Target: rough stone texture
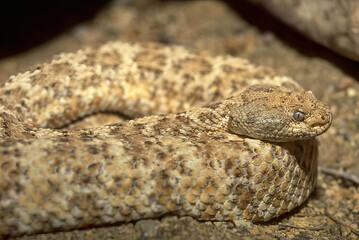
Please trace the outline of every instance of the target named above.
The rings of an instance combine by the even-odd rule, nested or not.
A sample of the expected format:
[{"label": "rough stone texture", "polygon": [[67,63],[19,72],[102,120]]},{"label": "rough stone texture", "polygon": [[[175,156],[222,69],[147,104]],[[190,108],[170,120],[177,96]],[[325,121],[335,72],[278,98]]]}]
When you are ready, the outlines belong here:
[{"label": "rough stone texture", "polygon": [[[306,39],[261,10],[241,1],[213,2],[181,2],[139,1],[131,2],[116,1],[103,10],[98,16],[88,23],[79,25],[53,40],[20,55],[0,60],[0,79],[5,80],[10,74],[14,74],[46,60],[56,53],[73,51],[84,45],[97,45],[108,40],[137,41],[152,41],[183,45],[198,49],[205,49],[215,54],[230,54],[250,59],[253,63],[271,67],[280,73],[291,76],[307,89],[311,90],[322,100],[330,105],[334,113],[334,122],[329,131],[320,138],[319,165],[358,175],[359,169],[359,85],[356,79],[359,79],[358,64],[341,57]],[[284,216],[265,224],[256,225],[254,229],[236,228],[230,223],[214,223],[178,220],[172,217],[170,223],[166,218],[154,220],[159,228],[157,239],[174,237],[180,239],[219,239],[230,239],[251,236],[258,239],[359,239],[359,188],[357,184],[337,177],[319,173],[317,188],[305,205]],[[125,239],[140,239],[142,232],[132,224],[118,226],[19,238],[18,239],[90,239]],[[104,121],[103,115],[97,115],[102,121]]]},{"label": "rough stone texture", "polygon": [[318,0],[314,1],[310,0],[249,0],[261,5],[277,17],[287,24],[298,30],[310,38],[336,52],[353,59],[359,61],[359,2],[356,0]]},{"label": "rough stone texture", "polygon": [[157,220],[141,220],[132,224],[125,224],[118,226],[106,227],[88,230],[78,230],[70,232],[63,232],[47,234],[41,234],[34,236],[17,238],[24,240],[44,240],[59,239],[70,240],[75,239],[98,240],[108,240],[112,239],[125,240],[148,239],[149,240],[162,240],[172,239],[176,240],[187,239],[199,240],[232,239],[238,239],[238,236],[245,240],[264,239],[262,238],[273,239],[270,235],[264,234],[259,237],[254,235],[241,236],[237,233],[242,230],[235,228],[233,224],[224,224],[213,222],[198,222],[189,217],[183,217],[179,218],[175,217],[164,217],[163,219]]}]

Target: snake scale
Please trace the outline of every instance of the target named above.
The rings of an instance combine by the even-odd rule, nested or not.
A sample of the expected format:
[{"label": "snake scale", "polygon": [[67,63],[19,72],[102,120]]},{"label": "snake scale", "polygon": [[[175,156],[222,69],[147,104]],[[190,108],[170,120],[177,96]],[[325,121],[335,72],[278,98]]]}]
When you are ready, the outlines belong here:
[{"label": "snake scale", "polygon": [[[40,65],[30,71],[11,77],[0,89],[0,236],[13,236],[76,229],[162,216],[166,214],[191,216],[199,220],[238,221],[265,221],[289,211],[305,201],[315,186],[317,171],[317,141],[315,137],[329,129],[332,118],[330,109],[288,77],[279,76],[269,69],[254,66],[246,60],[229,56],[214,57],[206,53],[193,53],[180,46],[167,46],[151,43],[130,44],[119,42],[110,42],[96,49],[90,48],[73,53],[61,54],[53,58],[51,62]],[[134,120],[93,128],[72,130],[64,128],[74,121],[91,114],[105,111],[118,112]]]}]

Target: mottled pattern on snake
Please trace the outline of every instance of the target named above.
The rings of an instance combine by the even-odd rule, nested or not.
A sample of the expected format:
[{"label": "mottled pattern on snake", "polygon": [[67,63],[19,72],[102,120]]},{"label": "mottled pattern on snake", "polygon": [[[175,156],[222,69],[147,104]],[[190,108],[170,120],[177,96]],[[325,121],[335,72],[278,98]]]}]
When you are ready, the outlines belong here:
[{"label": "mottled pattern on snake", "polygon": [[[104,45],[98,49],[89,49],[72,54],[61,54],[48,63],[38,66],[35,70],[14,76],[0,88],[1,117],[0,170],[0,235],[18,235],[80,228],[156,217],[166,214],[189,215],[201,220],[264,221],[289,211],[306,200],[315,186],[317,169],[317,142],[314,137],[327,130],[331,122],[331,110],[315,98],[312,93],[303,91],[300,86],[287,77],[280,77],[269,70],[254,66],[242,59],[231,57],[212,57],[204,53],[193,54],[181,47],[166,47],[155,44],[129,44],[117,42]],[[151,116],[91,129],[70,130],[49,128],[60,128],[81,117],[101,111],[115,111],[131,117],[163,113],[173,114]]]}]

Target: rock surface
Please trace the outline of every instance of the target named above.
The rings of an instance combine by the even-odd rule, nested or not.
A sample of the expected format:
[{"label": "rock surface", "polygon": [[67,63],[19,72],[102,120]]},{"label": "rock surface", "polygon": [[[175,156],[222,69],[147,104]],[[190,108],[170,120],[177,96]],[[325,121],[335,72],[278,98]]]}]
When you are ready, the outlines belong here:
[{"label": "rock surface", "polygon": [[[191,48],[210,51],[214,54],[229,54],[247,58],[255,64],[271,67],[280,73],[291,76],[307,89],[312,90],[318,98],[331,106],[334,113],[334,122],[329,131],[320,138],[321,143],[319,165],[327,167],[353,175],[359,175],[359,85],[357,81],[359,78],[358,63],[343,58],[306,39],[264,12],[243,1],[193,1],[177,2],[149,0],[123,1],[118,0],[113,2],[101,11],[90,21],[78,25],[53,39],[17,56],[12,56],[0,60],[0,82],[4,82],[11,75],[32,67],[36,64],[47,60],[57,53],[74,51],[86,45],[98,45],[110,40],[135,41],[152,41],[173,44],[179,44]],[[359,239],[359,185],[344,177],[319,173],[317,190],[303,206],[282,217],[264,224],[256,224],[252,230],[245,227],[237,228],[231,223],[213,222],[199,222],[191,218],[165,217],[161,219],[146,220],[127,224],[97,228],[24,237],[18,239],[184,239],[237,239],[245,237],[251,239]],[[108,114],[94,116],[79,123],[81,127],[103,122],[106,116],[109,122],[116,121],[117,117]]]},{"label": "rock surface", "polygon": [[290,26],[298,30],[310,38],[336,52],[353,59],[359,62],[359,2],[355,0],[319,0],[315,1],[309,0],[248,0],[261,5],[274,15]]}]

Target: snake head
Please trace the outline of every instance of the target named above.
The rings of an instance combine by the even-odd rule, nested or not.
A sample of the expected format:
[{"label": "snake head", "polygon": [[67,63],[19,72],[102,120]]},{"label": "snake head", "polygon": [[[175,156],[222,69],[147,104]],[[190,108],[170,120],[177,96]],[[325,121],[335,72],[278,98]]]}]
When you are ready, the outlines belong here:
[{"label": "snake head", "polygon": [[311,91],[290,91],[279,87],[254,85],[238,95],[227,100],[233,103],[229,105],[231,112],[229,117],[228,128],[233,133],[258,139],[276,142],[283,142],[310,139],[323,133],[330,127],[332,120],[332,114],[330,108],[317,99],[315,97]]}]

